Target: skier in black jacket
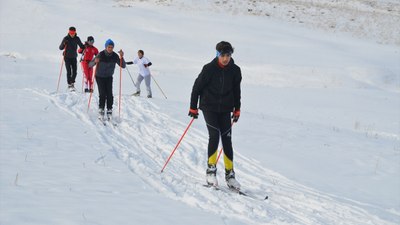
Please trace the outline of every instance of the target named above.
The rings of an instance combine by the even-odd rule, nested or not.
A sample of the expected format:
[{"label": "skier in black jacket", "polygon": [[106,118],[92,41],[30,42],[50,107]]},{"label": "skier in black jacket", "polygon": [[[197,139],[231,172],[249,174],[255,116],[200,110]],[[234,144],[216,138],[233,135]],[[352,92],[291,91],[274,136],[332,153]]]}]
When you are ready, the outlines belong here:
[{"label": "skier in black jacket", "polygon": [[209,134],[208,153],[208,167],[206,171],[207,183],[214,186],[218,185],[216,174],[217,170],[216,166],[218,151],[219,138],[221,137],[224,152],[225,174],[225,178],[228,186],[232,188],[239,189],[240,185],[235,178],[235,173],[233,169],[233,153],[231,135],[232,135],[231,126],[231,118],[233,118],[233,122],[237,122],[240,116],[241,96],[241,90],[240,86],[242,77],[240,68],[236,65],[231,57],[233,53],[233,48],[229,42],[222,41],[216,45],[217,55],[211,62],[205,65],[196,80],[192,89],[189,116],[196,118],[198,117],[198,100],[200,97],[200,102],[199,107],[203,112]]},{"label": "skier in black jacket", "polygon": [[101,51],[89,64],[89,67],[93,67],[97,63],[97,67],[95,70],[95,76],[98,88],[99,94],[99,113],[102,120],[105,113],[104,109],[107,104],[107,119],[110,120],[112,115],[113,99],[113,93],[112,89],[113,85],[113,76],[116,64],[123,68],[126,68],[126,63],[123,57],[124,53],[121,49],[119,52],[121,58],[113,51],[114,47],[114,42],[109,38],[105,43],[105,50]]},{"label": "skier in black jacket", "polygon": [[67,78],[68,86],[71,91],[75,90],[75,89],[74,85],[77,74],[77,46],[81,47],[83,50],[84,46],[79,37],[77,36],[75,27],[70,27],[69,30],[68,35],[64,37],[59,47],[60,50],[64,50],[63,55],[64,55],[64,59],[67,72]]}]

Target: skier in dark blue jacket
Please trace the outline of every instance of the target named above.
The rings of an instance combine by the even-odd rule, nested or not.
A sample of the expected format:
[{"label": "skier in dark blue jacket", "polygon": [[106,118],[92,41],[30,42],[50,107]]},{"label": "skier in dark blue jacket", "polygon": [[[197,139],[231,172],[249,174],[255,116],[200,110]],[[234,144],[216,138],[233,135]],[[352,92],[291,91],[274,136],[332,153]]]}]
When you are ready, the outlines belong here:
[{"label": "skier in dark blue jacket", "polygon": [[97,84],[99,93],[99,113],[101,117],[104,117],[105,111],[105,106],[107,106],[107,118],[111,119],[112,114],[113,102],[113,93],[112,89],[113,85],[113,76],[116,64],[123,68],[126,68],[126,63],[123,57],[125,53],[121,50],[119,51],[120,57],[113,51],[114,47],[114,42],[109,38],[105,43],[105,50],[101,51],[89,65],[91,68],[96,64],[97,66],[95,74]]}]

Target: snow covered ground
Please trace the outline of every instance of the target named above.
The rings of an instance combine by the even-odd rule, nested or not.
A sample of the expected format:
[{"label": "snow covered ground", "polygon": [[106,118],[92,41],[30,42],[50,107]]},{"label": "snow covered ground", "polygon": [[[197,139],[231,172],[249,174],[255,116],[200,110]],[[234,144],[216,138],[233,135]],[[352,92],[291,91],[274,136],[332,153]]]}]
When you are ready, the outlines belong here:
[{"label": "snow covered ground", "polygon": [[[156,2],[76,0],[43,1],[0,1],[0,224],[203,224],[212,222],[220,224],[400,224],[400,49],[397,36],[388,36],[387,41],[358,39],[341,34],[309,29],[275,19],[238,13],[227,13],[215,6],[210,10],[193,10],[181,1],[161,1],[173,7]],[[206,158],[207,134],[202,116],[195,122],[163,174],[159,171],[191,119],[187,116],[191,87],[202,66],[214,57],[216,42],[229,40],[235,47],[234,60],[242,69],[242,116],[233,129],[236,174],[245,191],[257,197],[269,196],[269,200],[263,201],[220,191],[203,188]],[[114,83],[116,128],[100,124],[96,117],[97,91],[93,96],[91,108],[87,113],[88,95],[66,92],[65,70],[62,77],[60,92],[55,92],[62,56],[57,46],[71,25],[77,27],[78,35],[84,40],[89,35],[95,36],[95,45],[101,49],[106,38],[113,38],[117,49],[123,48],[127,59],[132,59],[140,48],[153,61],[152,73],[168,97],[167,101],[153,82],[154,99],[130,97],[134,90],[127,71],[122,74],[121,120],[118,116],[119,69],[115,70]],[[399,30],[395,23],[383,27],[376,23],[371,24],[389,32]],[[396,1],[371,1],[379,5],[392,4],[399,9]],[[223,185],[222,162],[219,166],[219,181]],[[208,1],[196,1],[204,9],[210,6]],[[130,73],[136,77],[136,67],[129,67]],[[238,1],[233,1],[233,7],[242,8]],[[375,41],[393,43],[384,45]]]},{"label": "snow covered ground", "polygon": [[[283,21],[310,28],[322,30],[332,33],[346,33],[361,38],[375,40],[381,43],[385,43],[400,44],[400,2],[397,0],[260,0],[256,1],[252,0],[208,0],[198,1],[176,0],[147,0],[153,4],[178,7],[181,10],[222,12],[237,15],[251,15],[264,17],[267,21],[271,18],[276,20]],[[144,2],[141,0],[116,0],[118,6],[127,7],[134,7],[139,2]]]}]

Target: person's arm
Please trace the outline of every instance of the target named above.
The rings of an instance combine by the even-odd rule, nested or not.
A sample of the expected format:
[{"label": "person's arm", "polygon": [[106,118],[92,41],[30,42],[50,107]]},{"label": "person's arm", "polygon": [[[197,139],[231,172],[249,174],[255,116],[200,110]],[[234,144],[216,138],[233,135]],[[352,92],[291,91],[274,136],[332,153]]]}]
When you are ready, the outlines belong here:
[{"label": "person's arm", "polygon": [[126,63],[123,57],[124,55],[124,53],[121,49],[119,52],[120,56],[119,57],[116,53],[115,56],[117,60],[117,62],[116,62],[120,67],[124,68],[126,67]]},{"label": "person's arm", "polygon": [[64,37],[59,47],[59,50],[64,50],[68,42],[69,41],[65,38],[67,37]]},{"label": "person's arm", "polygon": [[146,67],[146,68],[152,65],[152,63],[150,62],[151,61],[146,58],[146,64],[145,62],[144,67]]},{"label": "person's arm", "polygon": [[95,65],[99,63],[100,59],[100,54],[99,54],[91,60],[88,65],[89,65],[90,68],[94,67]]},{"label": "person's arm", "polygon": [[238,66],[238,70],[236,74],[235,74],[233,90],[234,100],[234,107],[232,117],[234,123],[238,122],[240,116],[241,98],[241,79],[242,81],[241,71],[239,67]]},{"label": "person's arm", "polygon": [[194,110],[197,110],[199,97],[203,90],[205,86],[208,82],[208,74],[206,70],[206,66],[204,66],[201,72],[195,81],[193,86],[191,95],[190,108]]},{"label": "person's arm", "polygon": [[234,104],[235,110],[240,110],[241,104],[241,83],[242,77],[240,68],[238,66],[238,71],[235,77],[233,89],[234,99]]},{"label": "person's arm", "polygon": [[80,48],[78,49],[78,53],[83,54],[84,53],[84,49],[87,48],[88,44],[87,46],[87,43],[85,43],[84,48]]},{"label": "person's arm", "polygon": [[85,46],[81,41],[79,37],[76,37],[78,42],[78,44],[81,49],[85,49]]}]

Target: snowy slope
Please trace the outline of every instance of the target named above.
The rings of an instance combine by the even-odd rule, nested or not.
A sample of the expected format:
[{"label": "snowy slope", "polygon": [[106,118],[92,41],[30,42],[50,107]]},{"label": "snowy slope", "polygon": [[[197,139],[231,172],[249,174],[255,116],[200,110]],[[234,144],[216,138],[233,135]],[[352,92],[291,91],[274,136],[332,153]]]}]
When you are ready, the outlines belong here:
[{"label": "snowy slope", "polygon": [[[400,68],[399,45],[382,45],[367,41],[312,31],[259,17],[211,12],[185,11],[178,7],[165,7],[150,3],[130,3],[132,7],[119,7],[118,2],[80,1],[21,1],[1,1],[0,82],[1,93],[0,128],[0,224],[204,224],[212,221],[216,224],[398,224],[400,220]],[[238,178],[245,190],[257,197],[270,196],[267,202],[228,193],[203,188],[206,157],[207,135],[203,118],[195,121],[164,173],[160,173],[161,168],[189,121],[187,110],[191,86],[203,64],[212,59],[215,43],[223,39],[231,41],[235,47],[234,60],[242,67],[243,77],[242,116],[234,128],[235,166]],[[115,117],[119,127],[103,126],[96,118],[97,91],[93,96],[91,108],[87,113],[88,95],[66,92],[64,71],[59,94],[56,89],[61,57],[57,47],[70,25],[76,26],[81,40],[92,34],[95,38],[95,45],[102,50],[105,39],[112,37],[116,43],[116,49],[123,48],[128,59],[133,58],[140,47],[153,62],[153,74],[168,96],[166,101],[153,82],[154,99],[130,97],[134,90],[127,71],[123,71],[121,119],[118,118],[119,68],[114,75]],[[132,75],[136,75],[136,67],[128,67]],[[223,185],[223,175],[219,173],[219,181]]]},{"label": "snowy slope", "polygon": [[[287,22],[314,29],[322,30],[332,33],[346,33],[355,37],[366,39],[375,40],[382,43],[400,44],[400,29],[398,25],[400,22],[400,3],[396,0],[319,0],[263,0],[259,1],[249,0],[233,0],[229,1],[213,0],[194,1],[178,0],[148,0],[153,4],[178,7],[180,10],[201,11],[211,11],[227,13],[237,15],[251,15],[264,17],[266,20],[273,19]],[[133,7],[142,0],[116,0],[118,6],[125,7]]]}]

